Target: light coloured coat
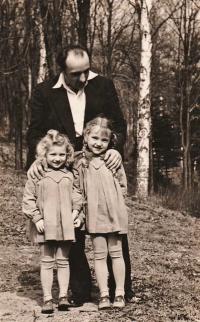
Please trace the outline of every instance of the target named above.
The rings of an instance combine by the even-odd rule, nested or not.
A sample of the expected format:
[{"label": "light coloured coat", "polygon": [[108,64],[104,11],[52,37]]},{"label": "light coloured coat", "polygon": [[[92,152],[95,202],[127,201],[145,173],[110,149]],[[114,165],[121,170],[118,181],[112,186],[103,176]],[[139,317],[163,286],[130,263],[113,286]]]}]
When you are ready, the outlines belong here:
[{"label": "light coloured coat", "polygon": [[[75,240],[72,212],[72,196],[73,174],[66,169],[58,170],[49,169],[41,180],[35,180],[28,179],[24,190],[22,208],[24,214],[31,219],[30,230],[30,238],[33,243],[41,243],[50,240]],[[35,224],[39,219],[44,219],[44,234],[38,233]]]},{"label": "light coloured coat", "polygon": [[123,166],[118,169],[115,175],[107,168],[103,159],[99,158],[92,158],[88,163],[84,156],[74,163],[74,178],[73,201],[73,209],[81,210],[83,208],[86,214],[86,228],[89,233],[109,233],[116,232],[122,234],[126,234],[128,229],[128,216],[124,198],[127,190],[127,182],[125,172]]}]

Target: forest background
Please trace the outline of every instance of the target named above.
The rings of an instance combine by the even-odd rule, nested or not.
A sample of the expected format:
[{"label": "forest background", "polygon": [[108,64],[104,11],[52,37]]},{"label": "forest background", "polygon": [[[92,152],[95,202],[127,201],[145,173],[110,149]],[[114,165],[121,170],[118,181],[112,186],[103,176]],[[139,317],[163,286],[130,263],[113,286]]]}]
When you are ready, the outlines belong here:
[{"label": "forest background", "polygon": [[[200,156],[199,152],[200,134],[200,72],[200,0],[22,0],[0,0],[0,212],[0,321],[7,322],[59,321],[82,322],[94,321],[145,322],[200,322],[200,242],[199,238],[200,230],[199,210],[200,206]],[[97,308],[84,307],[79,310],[60,314],[56,309],[54,317],[45,317],[41,315],[42,295],[39,274],[39,250],[29,243],[26,232],[26,218],[22,215],[21,204],[23,189],[26,179],[25,167],[26,161],[26,134],[30,118],[30,99],[36,84],[57,73],[56,56],[67,44],[79,42],[88,47],[92,62],[92,70],[113,79],[128,126],[124,160],[129,186],[127,201],[129,216],[129,246],[132,269],[132,284],[135,295],[132,302],[126,305],[124,310],[99,313]],[[86,241],[86,252],[94,278],[93,289],[94,306],[98,300],[98,293],[95,282],[92,249],[89,240]],[[57,297],[57,286],[55,282],[53,292]]]},{"label": "forest background", "polygon": [[[147,169],[148,175],[148,190],[150,194],[158,193],[164,203],[172,207],[183,208],[193,212],[198,212],[199,188],[199,176],[200,160],[199,156],[200,126],[200,102],[199,98],[200,70],[200,5],[198,0],[156,0],[152,1],[129,0],[1,0],[0,5],[0,139],[0,155],[1,161],[7,163],[15,156],[14,168],[18,170],[24,168],[26,160],[26,133],[30,118],[30,101],[33,90],[37,83],[59,72],[56,63],[56,58],[61,49],[72,43],[80,43],[87,47],[91,56],[92,70],[113,79],[118,92],[121,106],[128,125],[127,138],[125,149],[125,161],[132,189],[137,186],[136,182],[140,171],[138,163],[139,153],[138,148],[138,126],[140,126],[139,100],[141,95],[142,70],[146,69],[141,62],[141,55],[146,53],[142,46],[142,37],[146,37],[148,31],[142,30],[142,17],[144,4],[146,5],[147,21],[150,26],[150,62],[149,67],[150,83],[146,93],[149,98],[149,112],[148,120],[150,127],[148,135],[149,144]],[[151,8],[147,3],[151,1]]]}]

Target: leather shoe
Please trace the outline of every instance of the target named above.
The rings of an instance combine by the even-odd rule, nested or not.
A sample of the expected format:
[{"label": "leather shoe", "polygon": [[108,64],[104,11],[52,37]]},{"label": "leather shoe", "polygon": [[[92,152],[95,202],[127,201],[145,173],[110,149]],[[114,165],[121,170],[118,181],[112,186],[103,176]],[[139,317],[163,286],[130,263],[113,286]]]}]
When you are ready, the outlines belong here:
[{"label": "leather shoe", "polygon": [[51,300],[47,300],[49,301],[45,301],[43,304],[42,309],[41,313],[42,311],[42,314],[52,314],[54,312],[53,305],[53,301]]},{"label": "leather shoe", "polygon": [[69,301],[69,305],[72,307],[79,307],[83,305],[84,303],[91,302],[91,298],[87,298],[81,299],[83,298],[76,298],[72,297],[67,301]]},{"label": "leather shoe", "polygon": [[67,311],[69,306],[70,306],[70,305],[68,301],[67,297],[62,297],[60,298],[59,299],[58,306],[58,310],[61,311]]},{"label": "leather shoe", "polygon": [[69,306],[72,307],[78,307],[82,306],[84,302],[82,300],[78,299],[71,298],[70,300],[69,298]]}]

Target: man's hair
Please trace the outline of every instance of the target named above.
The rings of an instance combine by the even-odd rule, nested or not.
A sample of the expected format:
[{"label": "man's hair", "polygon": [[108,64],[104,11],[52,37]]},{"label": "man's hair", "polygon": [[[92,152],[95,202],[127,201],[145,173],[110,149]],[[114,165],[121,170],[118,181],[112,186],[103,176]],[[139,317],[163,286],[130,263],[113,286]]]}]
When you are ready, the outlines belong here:
[{"label": "man's hair", "polygon": [[82,57],[83,57],[85,53],[87,54],[90,59],[90,57],[89,53],[87,49],[87,48],[84,47],[78,44],[76,45],[70,45],[62,50],[58,55],[57,58],[57,63],[61,69],[62,71],[66,69],[66,60],[70,51],[73,51],[74,55],[76,55]]},{"label": "man's hair", "polygon": [[66,152],[66,166],[69,167],[72,163],[74,159],[74,151],[73,147],[70,142],[68,137],[65,135],[61,133],[56,130],[50,129],[47,133],[39,142],[36,147],[36,158],[40,158],[41,159],[46,158],[46,154],[50,148],[50,147],[55,146],[65,146]]}]

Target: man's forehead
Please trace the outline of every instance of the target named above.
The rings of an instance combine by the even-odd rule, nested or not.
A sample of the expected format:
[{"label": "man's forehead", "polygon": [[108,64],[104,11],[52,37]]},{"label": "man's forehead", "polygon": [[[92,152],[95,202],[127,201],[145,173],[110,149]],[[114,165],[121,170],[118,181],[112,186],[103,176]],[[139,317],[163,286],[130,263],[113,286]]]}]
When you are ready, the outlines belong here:
[{"label": "man's forehead", "polygon": [[76,54],[72,51],[70,51],[66,59],[66,65],[68,72],[79,72],[84,71],[88,69],[89,69],[90,65],[89,58],[86,52],[83,52],[83,54]]}]

